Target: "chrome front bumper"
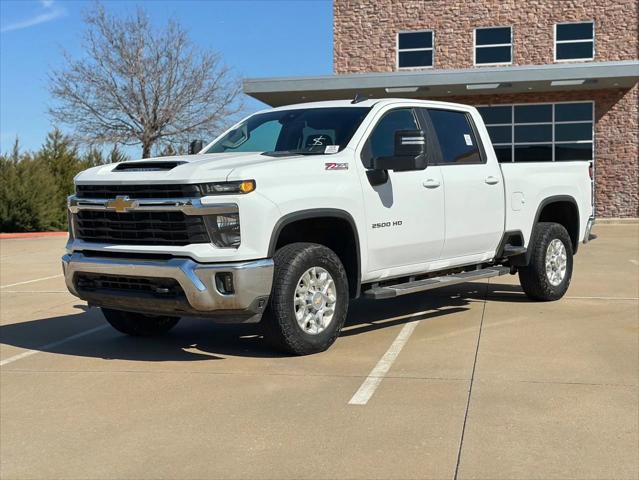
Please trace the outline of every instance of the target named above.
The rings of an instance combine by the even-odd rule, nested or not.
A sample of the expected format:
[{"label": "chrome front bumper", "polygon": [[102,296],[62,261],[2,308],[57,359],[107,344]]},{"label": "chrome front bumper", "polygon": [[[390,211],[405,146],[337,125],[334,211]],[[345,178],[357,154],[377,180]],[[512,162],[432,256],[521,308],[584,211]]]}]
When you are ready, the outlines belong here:
[{"label": "chrome front bumper", "polygon": [[[251,323],[259,321],[267,303],[271,291],[274,265],[272,259],[266,259],[242,262],[203,264],[184,258],[175,258],[167,260],[156,260],[103,257],[85,255],[79,251],[62,257],[62,265],[67,287],[72,294],[96,306],[146,313],[182,316],[200,316],[209,317],[232,323],[244,322]],[[164,299],[134,292],[92,291],[78,288],[76,273],[84,273],[136,277],[172,279],[178,282],[184,293],[184,299]],[[217,273],[232,273],[234,293],[228,294],[219,292],[215,279]]]}]

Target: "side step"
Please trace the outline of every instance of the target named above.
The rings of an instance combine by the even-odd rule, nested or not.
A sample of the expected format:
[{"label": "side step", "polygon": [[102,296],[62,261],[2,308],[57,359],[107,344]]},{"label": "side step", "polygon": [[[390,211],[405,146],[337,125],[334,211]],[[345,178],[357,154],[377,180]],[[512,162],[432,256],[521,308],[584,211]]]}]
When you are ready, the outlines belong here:
[{"label": "side step", "polygon": [[429,290],[446,286],[458,284],[486,278],[504,275],[510,273],[510,267],[497,266],[477,270],[431,278],[384,286],[377,286],[363,292],[363,294],[366,298],[379,299],[386,299]]},{"label": "side step", "polygon": [[503,250],[503,257],[511,257],[517,255],[525,254],[527,252],[527,248],[522,246],[513,246],[509,244],[506,244]]}]

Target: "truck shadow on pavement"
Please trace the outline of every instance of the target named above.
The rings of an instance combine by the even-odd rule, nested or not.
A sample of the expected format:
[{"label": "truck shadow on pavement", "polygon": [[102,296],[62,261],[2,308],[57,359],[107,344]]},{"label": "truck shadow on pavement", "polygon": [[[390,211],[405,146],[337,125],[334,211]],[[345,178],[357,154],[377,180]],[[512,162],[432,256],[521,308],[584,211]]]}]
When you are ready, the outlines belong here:
[{"label": "truck shadow on pavement", "polygon": [[[244,357],[275,358],[287,356],[272,349],[262,336],[260,325],[216,325],[204,319],[184,318],[168,335],[151,338],[129,337],[114,330],[105,322],[99,309],[89,309],[84,305],[74,305],[81,313],[50,317],[0,326],[0,344],[9,345],[23,349],[38,350],[65,355],[129,361],[154,362],[220,360],[233,356]],[[470,309],[472,303],[491,301],[515,302],[528,301],[519,286],[479,283],[468,283],[436,291],[379,301],[361,299],[351,302],[348,316],[340,337],[349,337],[414,321],[427,322],[439,317],[452,315]],[[100,326],[106,327],[93,333],[66,341],[61,340]]]}]

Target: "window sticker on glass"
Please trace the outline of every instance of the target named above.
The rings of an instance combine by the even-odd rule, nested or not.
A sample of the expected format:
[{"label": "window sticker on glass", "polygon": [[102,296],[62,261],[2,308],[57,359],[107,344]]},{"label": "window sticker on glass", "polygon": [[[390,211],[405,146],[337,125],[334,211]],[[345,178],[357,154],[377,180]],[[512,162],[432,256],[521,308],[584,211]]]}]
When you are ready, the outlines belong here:
[{"label": "window sticker on glass", "polygon": [[333,154],[338,152],[339,150],[339,145],[326,145],[324,153],[327,154]]},{"label": "window sticker on glass", "polygon": [[464,134],[464,139],[467,146],[471,146],[473,145],[471,137],[469,134]]}]

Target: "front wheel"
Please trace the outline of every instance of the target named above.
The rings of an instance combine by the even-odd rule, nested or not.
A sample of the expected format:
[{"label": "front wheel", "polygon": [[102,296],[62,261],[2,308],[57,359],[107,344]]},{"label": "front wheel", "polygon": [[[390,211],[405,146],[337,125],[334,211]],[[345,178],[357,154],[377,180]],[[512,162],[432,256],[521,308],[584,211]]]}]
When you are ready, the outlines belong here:
[{"label": "front wheel", "polygon": [[152,336],[164,334],[174,327],[179,321],[180,317],[146,315],[139,313],[129,312],[105,308],[102,308],[102,313],[109,324],[122,333],[133,336]]},{"label": "front wheel", "polygon": [[275,271],[272,291],[265,317],[267,335],[281,350],[297,355],[305,355],[324,351],[334,343],[344,323],[348,309],[349,295],[347,276],[341,261],[333,251],[322,245],[310,243],[293,243],[280,248],[274,255]]},{"label": "front wheel", "polygon": [[572,244],[569,234],[563,226],[557,223],[539,222],[534,228],[530,244],[532,252],[528,266],[519,268],[519,275],[521,286],[528,297],[534,300],[545,301],[557,300],[564,296],[570,284],[573,267],[573,257]]}]

